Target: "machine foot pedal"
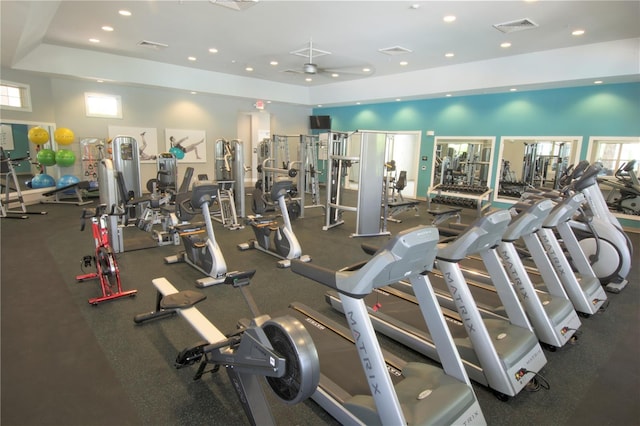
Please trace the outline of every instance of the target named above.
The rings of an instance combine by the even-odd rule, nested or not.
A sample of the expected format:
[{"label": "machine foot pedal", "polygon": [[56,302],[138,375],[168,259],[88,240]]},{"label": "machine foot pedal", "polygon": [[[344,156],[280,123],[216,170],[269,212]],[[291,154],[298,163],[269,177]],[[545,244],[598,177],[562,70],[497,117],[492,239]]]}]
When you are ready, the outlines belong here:
[{"label": "machine foot pedal", "polygon": [[199,279],[196,280],[196,286],[200,288],[208,287],[210,286],[224,283],[226,276],[221,276],[223,277],[215,278],[211,277],[207,277]]},{"label": "machine foot pedal", "polygon": [[628,284],[628,280],[625,279],[620,282],[613,282],[609,283],[605,286],[605,290],[608,292],[613,293],[620,293],[626,286]]}]

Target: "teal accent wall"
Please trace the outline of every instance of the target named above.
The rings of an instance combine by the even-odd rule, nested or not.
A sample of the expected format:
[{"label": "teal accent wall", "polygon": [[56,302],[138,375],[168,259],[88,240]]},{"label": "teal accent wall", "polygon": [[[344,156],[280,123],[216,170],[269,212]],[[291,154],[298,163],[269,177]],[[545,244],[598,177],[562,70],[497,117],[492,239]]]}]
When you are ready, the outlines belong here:
[{"label": "teal accent wall", "polygon": [[586,157],[589,138],[593,136],[614,136],[619,137],[640,136],[640,83],[597,85],[571,88],[468,96],[455,96],[447,98],[382,103],[354,106],[314,108],[313,115],[330,115],[332,119],[332,129],[336,131],[375,130],[396,131],[422,131],[421,156],[428,156],[427,170],[419,170],[417,194],[424,197],[430,183],[434,136],[425,136],[428,130],[434,131],[436,136],[494,136],[496,140],[492,176],[497,176],[497,161],[501,136],[583,136],[581,159]]}]

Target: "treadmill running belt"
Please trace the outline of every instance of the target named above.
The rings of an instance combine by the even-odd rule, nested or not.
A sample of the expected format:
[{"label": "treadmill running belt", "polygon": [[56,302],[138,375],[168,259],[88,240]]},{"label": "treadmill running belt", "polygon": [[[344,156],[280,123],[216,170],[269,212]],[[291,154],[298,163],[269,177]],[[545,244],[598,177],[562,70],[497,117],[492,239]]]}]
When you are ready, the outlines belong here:
[{"label": "treadmill running belt", "polygon": [[[316,346],[319,356],[321,374],[340,386],[351,395],[370,395],[371,393],[362,365],[351,336],[350,329],[334,324],[329,325],[322,319],[316,318],[292,308],[283,312],[274,314],[273,317],[288,315],[295,317],[305,326]],[[395,373],[390,375],[394,385],[400,382],[403,378],[398,368],[387,363],[388,369]],[[340,335],[332,329],[337,325]]]}]

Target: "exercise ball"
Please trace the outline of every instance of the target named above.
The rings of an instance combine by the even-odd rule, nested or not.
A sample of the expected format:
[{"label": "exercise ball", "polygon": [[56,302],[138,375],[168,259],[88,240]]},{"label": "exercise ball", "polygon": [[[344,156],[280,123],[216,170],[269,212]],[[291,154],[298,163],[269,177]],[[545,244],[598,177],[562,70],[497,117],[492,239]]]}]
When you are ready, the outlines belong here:
[{"label": "exercise ball", "polygon": [[58,144],[63,145],[70,145],[74,140],[75,136],[73,131],[67,128],[59,128],[54,131],[54,139]]},{"label": "exercise ball", "polygon": [[173,147],[169,149],[169,152],[172,154],[179,160],[184,158],[185,154],[183,150],[177,147]]},{"label": "exercise ball", "polygon": [[56,182],[52,176],[42,173],[44,174],[39,174],[34,177],[31,181],[31,187],[34,189],[52,187],[56,186]]},{"label": "exercise ball", "polygon": [[[80,180],[76,176],[72,175],[62,175],[64,176],[60,177],[56,186],[58,188],[60,188],[75,184],[79,182]],[[75,194],[75,190],[74,189],[70,189],[68,190],[63,192],[64,194],[71,195]]]},{"label": "exercise ball", "polygon": [[41,145],[49,142],[49,135],[48,131],[40,127],[32,127],[28,132],[28,140],[37,145]]},{"label": "exercise ball", "polygon": [[54,151],[50,149],[41,149],[37,154],[36,158],[38,163],[45,166],[52,166],[56,164],[56,155]]},{"label": "exercise ball", "polygon": [[59,178],[58,182],[56,185],[57,188],[61,188],[67,186],[72,185],[79,182],[79,178],[73,175],[63,175],[63,176]]},{"label": "exercise ball", "polygon": [[76,159],[75,154],[73,151],[65,149],[61,149],[56,152],[55,158],[56,164],[61,167],[67,167],[73,165]]}]

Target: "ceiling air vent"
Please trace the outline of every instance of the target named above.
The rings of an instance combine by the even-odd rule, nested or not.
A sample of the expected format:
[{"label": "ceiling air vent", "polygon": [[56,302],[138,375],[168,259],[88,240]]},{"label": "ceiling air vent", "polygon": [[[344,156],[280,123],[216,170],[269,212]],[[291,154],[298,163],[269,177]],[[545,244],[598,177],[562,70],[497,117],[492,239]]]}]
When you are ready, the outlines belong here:
[{"label": "ceiling air vent", "polygon": [[168,47],[168,45],[163,43],[156,42],[144,40],[143,40],[139,42],[138,41],[138,45],[144,47],[157,50],[164,49]]},{"label": "ceiling air vent", "polygon": [[395,47],[390,47],[377,50],[381,53],[391,56],[395,56],[408,53],[412,53],[412,50],[398,46],[393,46]]},{"label": "ceiling air vent", "polygon": [[519,31],[537,28],[539,25],[527,18],[523,18],[525,19],[520,19],[508,22],[498,24],[494,24],[493,27],[500,31],[504,33],[509,33]]},{"label": "ceiling air vent", "polygon": [[216,5],[224,7],[238,11],[242,11],[258,3],[258,0],[209,0],[210,3]]}]

